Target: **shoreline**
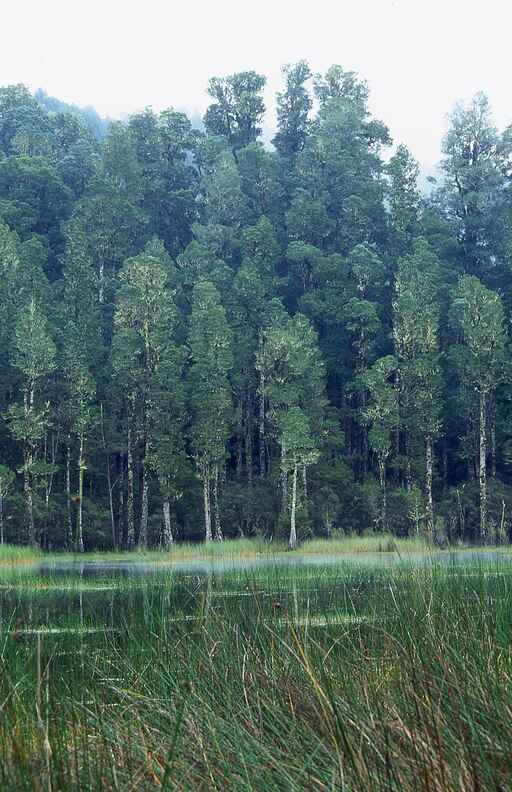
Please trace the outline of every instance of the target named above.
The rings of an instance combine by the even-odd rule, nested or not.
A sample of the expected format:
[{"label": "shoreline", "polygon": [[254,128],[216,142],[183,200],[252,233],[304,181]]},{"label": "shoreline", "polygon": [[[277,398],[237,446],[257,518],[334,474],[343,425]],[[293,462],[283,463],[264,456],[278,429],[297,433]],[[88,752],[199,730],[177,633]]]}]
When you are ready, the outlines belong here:
[{"label": "shoreline", "polygon": [[267,558],[271,560],[289,555],[307,556],[330,555],[340,556],[393,555],[444,555],[451,552],[509,552],[512,545],[482,545],[458,544],[443,546],[430,546],[426,541],[415,538],[395,538],[384,535],[363,535],[358,537],[307,540],[299,544],[295,550],[289,550],[285,543],[266,543],[256,539],[229,539],[221,543],[201,544],[177,543],[169,550],[152,549],[148,550],[117,551],[55,552],[40,551],[21,546],[7,545],[0,549],[0,566],[15,566],[37,563],[70,562],[143,562],[172,564],[172,562]]}]

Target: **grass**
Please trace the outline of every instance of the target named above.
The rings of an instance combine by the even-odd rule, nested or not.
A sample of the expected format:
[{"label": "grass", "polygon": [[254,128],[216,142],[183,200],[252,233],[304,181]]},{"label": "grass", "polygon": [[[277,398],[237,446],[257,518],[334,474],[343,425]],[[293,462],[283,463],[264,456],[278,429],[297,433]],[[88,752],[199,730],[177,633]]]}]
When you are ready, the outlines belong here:
[{"label": "grass", "polygon": [[512,563],[507,559],[463,562],[415,565],[405,561],[389,570],[348,565],[295,567],[270,564],[248,571],[236,568],[224,574],[182,574],[167,566],[151,577],[102,572],[90,577],[91,590],[61,591],[79,577],[50,571],[42,578],[31,572],[28,579],[41,588],[30,595],[11,575],[8,589],[0,591],[0,788],[16,790],[222,790],[265,792],[308,790],[359,792],[504,790],[512,788],[512,610]]},{"label": "grass", "polygon": [[0,546],[0,565],[5,564],[10,565],[28,563],[38,560],[42,557],[42,552],[36,548],[24,546],[12,545],[5,544]]},{"label": "grass", "polygon": [[305,553],[324,553],[328,555],[332,553],[340,554],[349,553],[385,553],[389,552],[408,553],[433,552],[434,548],[422,537],[398,538],[386,533],[378,534],[367,533],[359,535],[350,535],[329,539],[314,539],[306,541],[301,546],[301,551]]},{"label": "grass", "polygon": [[[0,546],[0,565],[19,563],[41,560],[54,560],[63,561],[80,559],[86,561],[105,561],[114,562],[127,560],[157,562],[168,562],[196,559],[238,559],[263,557],[270,558],[289,551],[286,542],[277,540],[270,542],[261,538],[228,539],[223,542],[199,543],[178,542],[168,552],[156,549],[127,551],[92,551],[81,554],[65,552],[48,554],[33,548],[10,545]],[[389,534],[368,534],[350,535],[328,539],[314,539],[306,540],[299,545],[297,552],[301,554],[318,554],[385,553],[429,553],[436,550],[421,537],[397,538]]]}]

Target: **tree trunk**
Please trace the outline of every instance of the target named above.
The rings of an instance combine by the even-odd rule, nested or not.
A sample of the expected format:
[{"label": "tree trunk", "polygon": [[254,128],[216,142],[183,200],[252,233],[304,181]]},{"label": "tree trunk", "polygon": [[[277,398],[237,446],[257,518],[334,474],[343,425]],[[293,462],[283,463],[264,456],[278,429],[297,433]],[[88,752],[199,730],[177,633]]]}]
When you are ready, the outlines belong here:
[{"label": "tree trunk", "polygon": [[124,488],[124,480],[125,470],[124,457],[121,452],[118,457],[119,485],[118,517],[118,539],[126,549],[128,543],[127,538],[127,531],[124,506],[124,497],[125,493]]},{"label": "tree trunk", "polygon": [[74,543],[73,538],[72,509],[71,511],[71,438],[68,433],[66,448],[66,490],[67,512],[67,534],[66,545],[68,548],[72,548]]},{"label": "tree trunk", "polygon": [[237,429],[236,438],[236,462],[235,469],[236,473],[236,477],[239,481],[242,475],[243,461],[243,433],[242,420],[240,419]]},{"label": "tree trunk", "polygon": [[133,549],[135,542],[134,504],[134,480],[133,461],[131,425],[129,425],[127,435],[127,522],[127,545],[128,549]]},{"label": "tree trunk", "polygon": [[210,490],[209,471],[208,464],[204,463],[202,472],[203,484],[204,515],[205,523],[205,541],[208,542],[212,541],[211,517],[210,506]]},{"label": "tree trunk", "polygon": [[386,480],[386,468],[385,459],[381,456],[379,456],[378,465],[379,463],[379,477],[381,493],[381,521],[383,530],[387,530],[387,503]]},{"label": "tree trunk", "polygon": [[303,492],[304,501],[304,505],[303,509],[304,513],[304,519],[307,523],[308,517],[308,496],[307,473],[307,469],[305,465],[303,465],[302,468]]},{"label": "tree trunk", "polygon": [[298,466],[295,462],[293,471],[292,488],[292,494],[291,513],[290,526],[289,549],[294,550],[297,545],[296,522],[296,513],[297,491],[297,486]]},{"label": "tree trunk", "polygon": [[100,406],[101,418],[101,428],[102,444],[105,455],[106,463],[107,485],[109,497],[109,507],[111,523],[111,527],[112,543],[113,549],[117,549],[117,541],[113,499],[113,488],[111,476],[110,455],[107,447],[104,428],[104,419],[103,402]]},{"label": "tree trunk", "polygon": [[487,537],[487,478],[486,463],[487,449],[486,426],[486,395],[483,390],[480,394],[480,435],[479,474],[480,502],[480,538],[485,544]]},{"label": "tree trunk", "polygon": [[84,441],[83,437],[80,437],[78,468],[79,480],[78,503],[77,528],[77,548],[80,553],[84,553],[83,532],[83,485],[85,469],[84,452]]},{"label": "tree trunk", "polygon": [[252,412],[252,400],[246,399],[245,406],[244,439],[245,458],[247,474],[247,480],[250,487],[252,484],[253,462],[253,437]]},{"label": "tree trunk", "polygon": [[429,541],[432,541],[434,537],[434,521],[433,498],[432,492],[433,470],[433,440],[431,434],[427,434],[426,439],[426,495],[427,507],[426,511],[427,523],[427,534]]},{"label": "tree trunk", "polygon": [[213,485],[214,516],[215,530],[215,537],[217,541],[223,541],[223,534],[221,526],[220,517],[218,498],[218,480],[219,476],[218,471],[218,466],[215,466],[215,471]]},{"label": "tree trunk", "polygon": [[496,478],[496,401],[493,393],[491,397],[490,422],[491,462],[491,477]]},{"label": "tree trunk", "polygon": [[100,304],[103,304],[104,300],[104,284],[105,280],[104,273],[104,265],[103,258],[100,258],[99,273],[99,292],[98,299]]},{"label": "tree trunk", "polygon": [[166,496],[163,501],[162,509],[163,511],[164,533],[163,536],[163,544],[166,549],[173,545],[174,540],[173,537],[171,525],[171,510],[169,497]]},{"label": "tree trunk", "polygon": [[0,494],[0,544],[4,546],[4,528],[3,509],[3,505],[4,499],[2,494]]},{"label": "tree trunk", "polygon": [[142,466],[142,491],[141,514],[138,542],[139,546],[146,550],[148,538],[148,512],[149,508],[148,501],[148,479],[146,461],[144,458]]},{"label": "tree trunk", "polygon": [[259,414],[259,471],[260,479],[264,477],[266,472],[265,457],[265,376],[262,371],[260,374],[260,391]]},{"label": "tree trunk", "polygon": [[32,463],[32,451],[28,448],[25,453],[24,478],[24,487],[27,511],[28,533],[28,537],[30,545],[35,546],[37,545],[33,505],[33,494],[30,470]]}]

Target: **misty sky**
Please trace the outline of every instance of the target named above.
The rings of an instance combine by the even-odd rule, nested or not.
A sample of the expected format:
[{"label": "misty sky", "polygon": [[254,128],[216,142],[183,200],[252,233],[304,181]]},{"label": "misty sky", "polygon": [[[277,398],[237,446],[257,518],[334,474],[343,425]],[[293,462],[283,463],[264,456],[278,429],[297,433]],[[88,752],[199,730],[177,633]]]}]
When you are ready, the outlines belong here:
[{"label": "misty sky", "polygon": [[156,111],[170,105],[203,111],[209,101],[204,91],[209,77],[252,68],[268,77],[267,106],[272,107],[273,95],[281,84],[280,65],[305,57],[314,71],[325,71],[333,62],[360,73],[370,83],[372,111],[387,123],[396,142],[405,142],[427,170],[439,159],[440,140],[446,128],[446,115],[457,99],[471,97],[478,89],[488,93],[500,129],[512,122],[511,56],[512,3],[508,0],[317,0],[308,3],[301,0],[52,0],[10,0],[2,10],[2,40],[0,46],[0,84],[23,82],[33,90],[40,87],[62,100],[95,107],[103,115],[114,117],[152,105]]}]

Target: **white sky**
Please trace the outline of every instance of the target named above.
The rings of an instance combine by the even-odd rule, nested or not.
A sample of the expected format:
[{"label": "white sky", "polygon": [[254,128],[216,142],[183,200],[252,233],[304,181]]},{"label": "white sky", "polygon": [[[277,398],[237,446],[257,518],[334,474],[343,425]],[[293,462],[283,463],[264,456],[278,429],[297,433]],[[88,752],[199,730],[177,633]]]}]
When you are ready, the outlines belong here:
[{"label": "white sky", "polygon": [[305,57],[314,72],[325,71],[333,62],[356,71],[370,82],[372,109],[389,127],[396,142],[405,142],[427,170],[438,160],[440,140],[446,128],[446,115],[457,99],[469,97],[481,89],[489,95],[500,129],[512,122],[512,95],[510,89],[512,58],[512,0],[313,0],[103,0],[4,0],[0,49],[0,84],[23,82],[33,90],[40,87],[61,100],[93,106],[103,115],[115,117],[151,105],[157,110],[171,105],[204,111],[208,103],[205,88],[209,77],[252,68],[268,77],[267,104],[271,108],[275,91],[281,84],[280,65]]}]

